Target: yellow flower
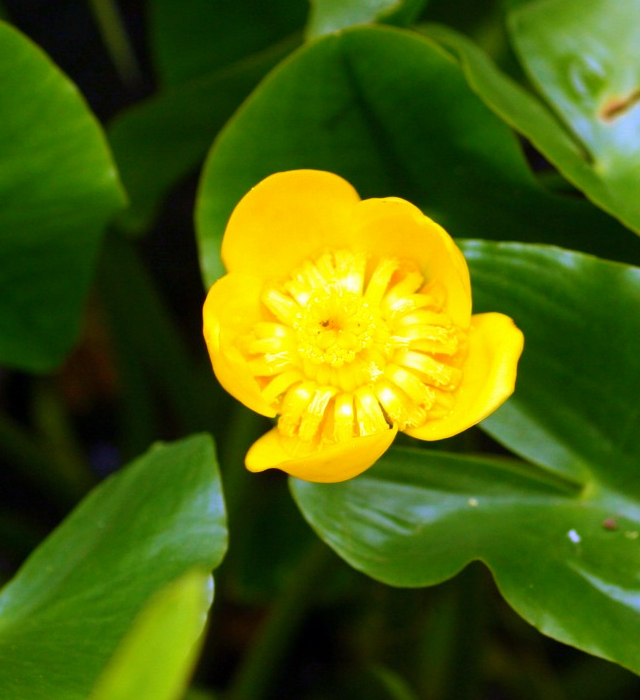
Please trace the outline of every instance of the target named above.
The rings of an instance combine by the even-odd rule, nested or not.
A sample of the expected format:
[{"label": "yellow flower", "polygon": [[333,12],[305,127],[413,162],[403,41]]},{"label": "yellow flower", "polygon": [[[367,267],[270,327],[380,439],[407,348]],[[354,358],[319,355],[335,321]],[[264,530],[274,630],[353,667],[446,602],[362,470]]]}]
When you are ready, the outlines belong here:
[{"label": "yellow flower", "polygon": [[204,334],[215,373],[223,387],[246,406],[267,417],[279,416],[277,426],[253,444],[246,457],[246,467],[253,472],[275,467],[308,481],[337,482],[356,476],[372,465],[390,446],[398,430],[425,441],[450,437],[481,421],[507,399],[513,390],[524,337],[509,318],[497,312],[471,316],[471,290],[466,259],[446,232],[411,204],[399,198],[361,200],[351,185],[333,173],[301,170],[273,174],[255,187],[239,202],[229,221],[222,244],[222,257],[228,271],[210,290],[204,306]]}]

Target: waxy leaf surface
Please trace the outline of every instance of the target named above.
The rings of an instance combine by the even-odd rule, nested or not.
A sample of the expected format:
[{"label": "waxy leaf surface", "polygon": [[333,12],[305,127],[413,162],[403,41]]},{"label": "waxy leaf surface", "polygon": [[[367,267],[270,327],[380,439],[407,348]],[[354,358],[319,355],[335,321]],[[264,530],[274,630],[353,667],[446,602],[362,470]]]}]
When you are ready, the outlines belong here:
[{"label": "waxy leaf surface", "polygon": [[[593,249],[598,253],[616,246],[611,241],[633,239],[620,225],[588,203],[549,195],[531,174],[518,143],[509,127],[491,112],[470,89],[458,65],[436,45],[418,35],[385,27],[356,27],[306,45],[277,68],[260,85],[220,135],[210,153],[201,181],[197,211],[197,225],[203,273],[207,286],[224,272],[219,256],[221,238],[229,216],[237,202],[253,186],[273,172],[301,168],[335,171],[354,185],[362,197],[399,196],[414,203],[456,237],[485,237],[559,243],[568,247]],[[584,232],[594,227],[600,231],[599,240],[589,240]]]},{"label": "waxy leaf surface", "polygon": [[33,554],[11,582],[0,592],[0,684],[3,700],[78,700],[85,699],[139,612],[154,593],[195,567],[208,571],[218,565],[226,548],[226,521],[212,441],[208,436],[195,436],[177,443],[152,447],[150,451],[96,488]]},{"label": "waxy leaf surface", "polygon": [[382,581],[399,586],[430,586],[454,575],[474,559],[487,563],[508,603],[545,634],[640,672],[640,495],[640,436],[636,389],[640,382],[640,314],[640,269],[550,247],[474,241],[462,246],[471,268],[475,311],[499,310],[513,317],[526,336],[514,397],[481,425],[494,437],[530,463],[501,458],[461,456],[428,450],[394,449],[365,474],[347,483],[325,486],[292,480],[292,490],[305,516],[323,539],[353,566]]},{"label": "waxy leaf surface", "polygon": [[0,363],[31,371],[48,371],[61,362],[78,333],[82,308],[104,228],[110,218],[125,202],[102,131],[75,87],[35,45],[10,26],[0,22],[0,261]]},{"label": "waxy leaf surface", "polygon": [[636,232],[640,232],[640,178],[636,165],[640,151],[640,73],[636,59],[636,28],[640,20],[640,5],[632,2],[610,3],[600,0],[586,4],[576,0],[518,1],[508,16],[508,25],[514,45],[540,96],[534,95],[501,74],[479,48],[466,38],[447,28],[427,25],[424,31],[456,54],[461,60],[470,85],[491,108],[534,144],[539,151],[570,181],[598,205],[618,218]]}]

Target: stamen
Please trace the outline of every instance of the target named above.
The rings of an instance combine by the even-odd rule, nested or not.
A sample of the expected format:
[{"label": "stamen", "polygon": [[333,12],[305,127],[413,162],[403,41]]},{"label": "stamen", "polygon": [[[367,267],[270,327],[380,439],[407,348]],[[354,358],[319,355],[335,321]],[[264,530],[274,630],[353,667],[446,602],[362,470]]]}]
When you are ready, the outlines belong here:
[{"label": "stamen", "polygon": [[308,406],[315,394],[316,386],[314,382],[304,382],[293,387],[286,393],[282,407],[282,414],[279,419],[278,424],[279,429],[284,435],[292,437],[296,436],[301,419]]},{"label": "stamen", "polygon": [[385,371],[385,375],[389,380],[395,384],[417,405],[427,410],[431,408],[435,402],[436,398],[435,390],[421,381],[414,373],[397,365],[389,364]]},{"label": "stamen", "polygon": [[461,378],[461,370],[438,361],[426,354],[409,350],[400,350],[396,357],[396,362],[400,365],[416,371],[426,383],[451,391],[457,387]]},{"label": "stamen", "polygon": [[375,391],[378,399],[382,407],[393,423],[397,425],[402,430],[422,424],[426,417],[426,410],[408,399],[398,387],[383,379],[376,383]]},{"label": "stamen", "polygon": [[365,293],[364,299],[373,306],[379,306],[393,276],[400,265],[398,260],[390,258],[386,258],[379,261],[373,272]]},{"label": "stamen", "polygon": [[379,403],[372,389],[368,385],[358,389],[354,395],[358,429],[361,436],[374,434],[380,432],[389,428]]},{"label": "stamen", "polygon": [[341,393],[336,396],[334,406],[334,438],[336,442],[343,442],[350,438],[354,437],[354,402],[352,393]]},{"label": "stamen", "polygon": [[259,322],[236,345],[246,358],[248,368],[259,383],[264,400],[280,414],[278,426],[287,450],[296,455],[304,455],[316,445],[341,443],[358,436],[373,435],[395,425],[401,430],[416,427],[451,411],[456,399],[454,392],[463,376],[458,366],[466,349],[466,336],[443,311],[447,297],[440,282],[424,283],[423,275],[409,263],[389,257],[369,262],[365,253],[339,250],[323,252],[317,259],[305,261],[285,282],[265,288],[261,301],[276,319]]},{"label": "stamen", "polygon": [[313,397],[302,416],[298,433],[301,440],[310,441],[314,439],[322,421],[329,402],[338,391],[332,387],[318,387]]},{"label": "stamen", "polygon": [[300,311],[300,306],[290,297],[282,293],[275,289],[267,289],[262,296],[262,300],[266,307],[286,326],[293,326]]},{"label": "stamen", "polygon": [[268,377],[284,371],[290,369],[293,365],[291,353],[286,352],[279,353],[269,353],[249,361],[248,364],[250,370],[253,375],[259,377]]},{"label": "stamen", "polygon": [[298,370],[294,370],[286,371],[274,377],[262,390],[262,395],[264,399],[268,404],[272,404],[294,384],[302,380],[304,375]]}]

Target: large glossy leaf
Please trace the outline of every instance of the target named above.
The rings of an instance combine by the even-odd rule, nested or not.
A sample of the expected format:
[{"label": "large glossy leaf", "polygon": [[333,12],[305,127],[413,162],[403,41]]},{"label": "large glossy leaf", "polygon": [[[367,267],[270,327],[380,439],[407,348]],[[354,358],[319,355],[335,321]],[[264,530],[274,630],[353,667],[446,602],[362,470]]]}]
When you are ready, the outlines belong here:
[{"label": "large glossy leaf", "polygon": [[78,334],[80,314],[105,224],[115,211],[123,205],[124,199],[101,129],[74,86],[35,45],[8,25],[0,25],[0,363],[34,371],[48,371],[61,361]]},{"label": "large glossy leaf", "polygon": [[395,450],[362,477],[333,488],[292,481],[293,492],[306,517],[323,538],[356,568],[393,585],[417,586],[433,584],[452,576],[474,558],[486,562],[510,605],[544,633],[640,672],[640,438],[637,387],[640,383],[640,270],[549,247],[468,242],[463,249],[470,264],[476,311],[497,310],[510,314],[526,334],[515,395],[482,426],[530,464],[501,459],[449,455],[429,450]]},{"label": "large glossy leaf", "polygon": [[[560,120],[541,99],[499,71],[486,55],[466,37],[446,27],[433,25],[421,26],[422,32],[450,50],[459,58],[470,85],[490,108],[533,144],[565,177],[595,203],[618,218],[626,225],[636,231],[640,231],[640,218],[638,214],[638,197],[628,197],[628,192],[619,188],[614,178],[623,171],[607,172],[596,164],[587,145]],[[606,257],[621,258],[612,250]]]},{"label": "large glossy leaf", "polygon": [[[232,120],[213,146],[201,182],[197,212],[197,222],[202,268],[207,285],[223,272],[219,256],[220,240],[232,208],[253,185],[272,172],[298,168],[315,168],[334,171],[351,181],[363,197],[397,195],[414,202],[457,237],[483,237],[557,243],[576,248],[611,249],[617,237],[634,239],[622,227],[586,202],[558,198],[544,191],[530,172],[512,131],[471,91],[458,65],[431,41],[405,31],[379,27],[357,27],[308,44],[270,74]],[[596,228],[600,236],[592,239],[585,233]]]},{"label": "large glossy leaf", "polygon": [[296,40],[288,40],[228,68],[168,88],[119,115],[109,128],[108,135],[122,178],[130,199],[129,206],[119,219],[119,223],[128,230],[136,231],[148,226],[165,194],[174,185],[202,162],[215,136],[266,73],[271,69],[295,47]]},{"label": "large glossy leaf", "polygon": [[472,271],[475,309],[479,311],[500,310],[514,318],[525,334],[525,350],[519,371],[517,391],[508,404],[483,424],[490,433],[511,449],[527,459],[569,476],[581,479],[590,472],[597,471],[599,479],[624,493],[640,499],[640,415],[638,411],[637,388],[640,384],[640,268],[611,263],[592,257],[550,248],[474,242],[462,246]]},{"label": "large glossy leaf", "polygon": [[182,700],[184,693],[200,647],[198,643],[212,598],[213,582],[210,575],[194,570],[159,591],[145,607],[139,615],[90,695],[90,700]]},{"label": "large glossy leaf", "polygon": [[211,439],[207,436],[195,436],[171,445],[159,445],[99,486],[37,550],[0,594],[0,682],[3,700],[84,700],[135,618],[152,594],[196,566],[208,571],[220,562],[226,547],[225,513]]},{"label": "large glossy leaf", "polygon": [[487,55],[470,39],[450,28],[442,25],[427,24],[419,26],[421,33],[435,40],[450,51],[459,59],[470,86],[492,110],[535,145],[537,149],[562,171],[569,180],[589,194],[596,203],[610,211],[614,208],[615,193],[611,192],[591,166],[587,153],[575,135],[571,134],[547,106],[535,95],[498,69]]},{"label": "large glossy leaf", "polygon": [[636,2],[611,3],[606,0],[596,0],[586,3],[576,0],[546,0],[528,3],[512,10],[509,16],[509,26],[516,50],[540,92],[580,141],[588,155],[590,165],[614,200],[613,212],[640,232],[640,175],[637,164],[640,153],[640,69],[637,59],[637,28],[640,23],[640,4]]},{"label": "large glossy leaf", "polygon": [[[474,559],[488,564],[504,597],[522,616],[546,634],[594,654],[617,661],[638,672],[640,668],[640,549],[637,538],[640,531],[640,513],[632,502],[612,496],[608,490],[587,487],[575,493],[545,484],[547,476],[506,461],[475,458],[430,451],[395,449],[362,476],[341,484],[324,485],[292,480],[293,495],[316,532],[352,566],[377,579],[394,586],[423,586],[436,584],[454,575]],[[605,526],[612,517],[617,527],[614,531]]]},{"label": "large glossy leaf", "polygon": [[277,0],[266,3],[261,0],[193,0],[177,3],[173,0],[150,0],[151,36],[158,70],[164,85],[176,85],[196,77],[204,76],[228,66],[248,56],[262,51],[302,28],[308,11],[308,3],[304,0]]}]

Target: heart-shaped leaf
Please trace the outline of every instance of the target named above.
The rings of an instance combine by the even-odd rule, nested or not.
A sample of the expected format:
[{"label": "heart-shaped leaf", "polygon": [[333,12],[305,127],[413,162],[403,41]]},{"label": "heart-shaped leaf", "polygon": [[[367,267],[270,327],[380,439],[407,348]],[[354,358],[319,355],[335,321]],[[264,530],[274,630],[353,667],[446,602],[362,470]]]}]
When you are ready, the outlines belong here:
[{"label": "heart-shaped leaf", "polygon": [[431,585],[450,577],[476,558],[489,565],[505,598],[522,615],[545,634],[640,672],[640,440],[637,387],[640,383],[640,355],[636,349],[640,332],[640,269],[602,261],[592,257],[548,247],[474,241],[462,246],[471,268],[475,310],[507,312],[525,332],[525,346],[514,396],[482,425],[493,436],[532,464],[503,459],[451,455],[428,450],[394,450],[360,478],[345,483],[325,486],[292,481],[292,490],[305,516],[324,539],[352,565],[385,582],[405,586]]}]

